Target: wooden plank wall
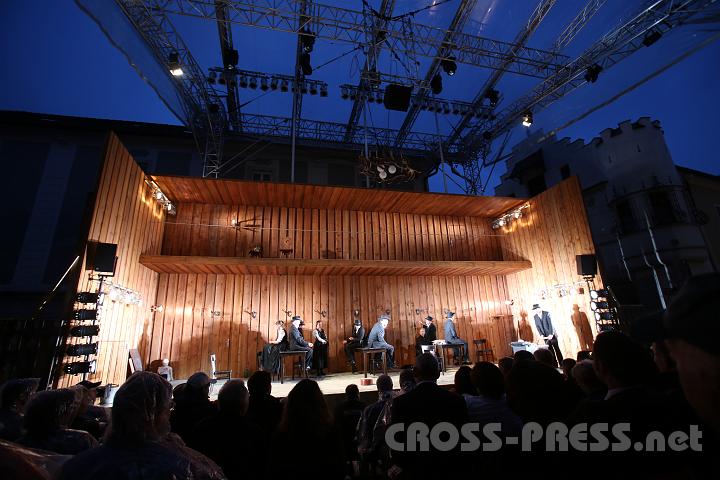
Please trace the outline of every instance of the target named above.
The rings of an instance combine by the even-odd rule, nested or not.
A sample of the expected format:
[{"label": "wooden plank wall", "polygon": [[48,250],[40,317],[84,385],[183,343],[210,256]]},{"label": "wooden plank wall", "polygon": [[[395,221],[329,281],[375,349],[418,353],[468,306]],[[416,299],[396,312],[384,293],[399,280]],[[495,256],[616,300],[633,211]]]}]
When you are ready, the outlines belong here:
[{"label": "wooden plank wall", "polygon": [[[125,305],[107,300],[103,306],[100,324],[98,363],[97,372],[88,378],[92,380],[120,384],[126,379],[129,349],[138,347],[143,337],[143,327],[150,315],[150,306],[154,304],[157,288],[158,274],[139,264],[140,254],[159,254],[164,230],[164,211],[152,197],[152,192],[145,182],[145,175],[115,135],[110,134],[87,241],[117,244],[117,265],[113,282],[136,291],[142,295],[142,303],[138,305]],[[83,260],[82,271],[76,291],[96,291],[97,282],[91,281]],[[79,382],[80,376],[63,375],[57,382],[61,387]],[[69,339],[70,343],[87,343],[83,340]],[[65,361],[79,360],[72,357],[65,357]]]},{"label": "wooden plank wall", "polygon": [[[497,235],[489,226],[485,218],[377,212],[246,206],[240,205],[216,205],[192,203],[180,203],[176,218],[168,218],[162,251],[163,255],[246,256],[253,245],[262,245],[264,257],[275,258],[280,256],[279,249],[284,238],[291,237],[293,252],[289,258],[317,259],[332,258],[360,260],[501,260],[501,251]],[[259,228],[252,231],[232,227],[233,220],[258,224]]]},{"label": "wooden plank wall", "polygon": [[352,323],[352,310],[359,309],[367,333],[380,313],[389,308],[393,319],[385,337],[397,348],[398,365],[414,363],[414,340],[420,320],[428,314],[437,318],[438,336],[443,339],[443,308],[457,311],[459,319],[456,325],[460,336],[472,344],[473,338],[488,338],[497,355],[509,354],[509,342],[517,338],[511,321],[492,321],[490,315],[510,313],[504,302],[508,295],[503,276],[406,277],[384,276],[298,276],[183,274],[160,274],[157,302],[165,307],[163,312],[157,312],[147,331],[150,340],[144,353],[144,362],[154,365],[162,358],[170,358],[176,378],[186,378],[197,370],[210,371],[209,354],[216,353],[219,369],[231,368],[237,377],[255,370],[256,354],[267,341],[275,338],[273,323],[278,319],[289,319],[285,311],[301,315],[306,321],[306,338],[310,338],[313,321],[321,318],[320,312],[325,311],[324,327],[330,338],[330,371],[346,371],[345,360],[341,341],[349,334]]},{"label": "wooden plank wall", "polygon": [[[578,350],[590,348],[596,332],[592,312],[589,307],[590,297],[586,287],[583,293],[559,297],[553,285],[577,282],[583,280],[577,275],[576,254],[595,254],[579,183],[576,177],[572,177],[528,201],[529,208],[523,211],[524,217],[499,230],[506,234],[501,240],[504,260],[530,260],[534,268],[506,276],[510,298],[514,300],[512,310],[518,331],[523,339],[538,338],[531,310],[533,303],[540,303],[544,309],[550,312],[559,337],[561,351],[565,357],[575,357]],[[547,289],[550,293],[544,301],[541,297],[541,291]],[[602,285],[598,275],[596,285]]]}]

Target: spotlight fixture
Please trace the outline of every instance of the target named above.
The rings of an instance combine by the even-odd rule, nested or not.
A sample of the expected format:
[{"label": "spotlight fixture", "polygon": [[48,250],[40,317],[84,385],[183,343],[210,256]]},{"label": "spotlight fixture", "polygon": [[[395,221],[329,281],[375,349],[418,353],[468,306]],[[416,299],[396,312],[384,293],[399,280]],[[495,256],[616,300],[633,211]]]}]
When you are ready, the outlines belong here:
[{"label": "spotlight fixture", "polygon": [[613,320],[615,317],[613,312],[612,311],[608,311],[602,312],[596,311],[595,313],[595,317],[596,321],[609,320]]},{"label": "spotlight fixture", "polygon": [[260,88],[262,91],[266,91],[270,88],[268,83],[268,79],[266,77],[262,77],[260,80]]},{"label": "spotlight fixture", "polygon": [[309,53],[302,53],[299,61],[302,71],[303,75],[308,76],[312,74],[313,70],[311,64],[311,59]]},{"label": "spotlight fixture", "polygon": [[341,98],[346,100],[348,99],[350,95],[348,90],[347,87],[341,87]]},{"label": "spotlight fixture", "polygon": [[387,169],[387,171],[391,174],[395,174],[397,171],[397,167],[394,165],[389,165]]},{"label": "spotlight fixture", "polygon": [[213,85],[216,83],[217,79],[217,73],[213,71],[210,71],[207,79],[209,84]]},{"label": "spotlight fixture", "polygon": [[379,177],[384,180],[385,179],[386,179],[388,175],[386,171],[385,170],[381,170],[379,173]]},{"label": "spotlight fixture", "polygon": [[530,127],[533,123],[533,117],[532,112],[528,111],[523,114],[522,119],[522,125],[526,127]]},{"label": "spotlight fixture", "polygon": [[270,81],[270,88],[273,90],[277,90],[278,88],[278,82],[277,78],[273,77]]},{"label": "spotlight fixture", "polygon": [[248,86],[248,80],[246,76],[242,75],[241,74],[239,81],[239,86],[242,88],[247,88]]},{"label": "spotlight fixture", "polygon": [[315,35],[309,28],[305,27],[300,34],[300,39],[302,48],[304,53],[309,53],[313,51],[316,37]]},{"label": "spotlight fixture", "polygon": [[253,76],[252,75],[249,79],[248,84],[249,88],[254,89],[256,89],[258,85],[257,80],[257,78]]},{"label": "spotlight fixture", "polygon": [[97,310],[91,309],[78,309],[73,312],[73,319],[78,320],[95,320],[97,317]]},{"label": "spotlight fixture", "polygon": [[662,33],[658,30],[653,30],[651,31],[646,33],[645,37],[643,38],[642,42],[644,46],[648,47],[652,45],[658,41],[662,36]]},{"label": "spotlight fixture", "polygon": [[313,83],[309,87],[309,93],[312,95],[317,95],[318,93],[317,85]]},{"label": "spotlight fixture", "polygon": [[443,88],[442,83],[442,78],[440,74],[436,74],[432,79],[430,82],[430,88],[434,95],[439,95],[442,91]]},{"label": "spotlight fixture", "polygon": [[282,80],[280,84],[280,88],[281,92],[288,92],[289,88],[289,85],[288,81],[284,79],[285,80]]},{"label": "spotlight fixture", "polygon": [[508,225],[512,222],[519,219],[523,216],[523,210],[529,207],[528,204],[525,204],[511,211],[504,214],[491,223],[492,229],[497,229],[506,225]]},{"label": "spotlight fixture", "polygon": [[600,309],[606,309],[610,308],[609,303],[610,302],[604,301],[591,301],[590,304],[592,310],[594,311]]},{"label": "spotlight fixture", "polygon": [[72,362],[65,365],[63,369],[65,373],[73,375],[91,373],[95,373],[97,364],[96,359],[91,361],[79,362]]},{"label": "spotlight fixture", "polygon": [[75,299],[77,303],[90,304],[95,304],[99,303],[99,299],[100,295],[99,293],[87,292],[78,292]]},{"label": "spotlight fixture", "polygon": [[99,325],[81,325],[79,326],[75,326],[70,329],[70,335],[74,337],[88,337],[97,336],[99,332]]},{"label": "spotlight fixture", "polygon": [[179,56],[178,52],[171,52],[168,57],[168,67],[172,75],[177,77],[183,75],[183,71],[180,64],[179,60]]},{"label": "spotlight fixture", "polygon": [[328,89],[326,85],[324,84],[323,83],[320,87],[320,97],[327,97],[328,95]]},{"label": "spotlight fixture", "polygon": [[499,101],[499,97],[500,93],[498,90],[494,89],[490,89],[485,93],[485,98],[488,99],[491,106],[496,106]]},{"label": "spotlight fixture", "polygon": [[153,312],[162,313],[164,310],[164,306],[162,305],[154,305],[150,307],[151,312]]},{"label": "spotlight fixture", "polygon": [[96,343],[80,344],[68,345],[66,349],[66,355],[71,356],[76,356],[93,355],[97,354],[98,350],[98,343],[94,342]]},{"label": "spotlight fixture", "polygon": [[451,56],[441,61],[441,65],[444,71],[447,75],[452,76],[456,73],[457,69],[457,65],[455,61],[455,56]]},{"label": "spotlight fixture", "polygon": [[592,65],[587,68],[586,73],[584,77],[587,83],[595,83],[597,80],[600,73],[603,69],[598,63]]},{"label": "spotlight fixture", "polygon": [[607,298],[610,292],[606,289],[601,289],[599,290],[590,290],[590,295],[591,299],[595,300],[599,298]]},{"label": "spotlight fixture", "polygon": [[237,49],[225,49],[222,53],[224,61],[224,66],[226,70],[235,70],[239,61],[239,55]]}]

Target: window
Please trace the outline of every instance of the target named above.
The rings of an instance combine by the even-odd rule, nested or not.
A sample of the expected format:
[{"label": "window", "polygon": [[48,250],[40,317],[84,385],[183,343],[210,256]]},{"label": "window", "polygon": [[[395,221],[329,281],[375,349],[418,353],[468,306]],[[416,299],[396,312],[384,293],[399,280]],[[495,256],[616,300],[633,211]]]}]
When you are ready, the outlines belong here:
[{"label": "window", "polygon": [[617,204],[616,208],[616,212],[618,219],[618,223],[620,228],[622,232],[627,233],[636,230],[637,226],[636,226],[632,211],[632,207],[628,201],[622,201]]},{"label": "window", "polygon": [[565,164],[566,165],[561,166],[560,171],[561,178],[564,180],[565,179],[569,178],[571,173],[570,174],[570,169],[569,165]]},{"label": "window", "polygon": [[652,209],[653,221],[654,225],[663,225],[672,223],[678,220],[672,201],[671,197],[669,193],[660,191],[661,192],[652,192],[648,194],[649,201]]}]

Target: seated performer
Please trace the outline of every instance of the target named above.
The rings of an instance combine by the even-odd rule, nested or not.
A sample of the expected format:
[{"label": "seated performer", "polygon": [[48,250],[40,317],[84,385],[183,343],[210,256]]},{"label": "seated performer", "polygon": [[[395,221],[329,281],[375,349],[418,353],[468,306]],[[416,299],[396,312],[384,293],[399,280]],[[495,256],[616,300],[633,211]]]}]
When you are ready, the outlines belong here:
[{"label": "seated performer", "polygon": [[274,373],[279,373],[279,353],[288,349],[288,343],[287,334],[285,328],[285,323],[282,319],[275,323],[276,329],[276,339],[263,346],[261,361],[261,366],[262,370]]},{"label": "seated performer", "polygon": [[327,366],[328,362],[328,341],[327,336],[322,327],[322,321],[317,321],[315,329],[313,330],[314,350],[313,361],[318,377],[325,375],[324,370]]},{"label": "seated performer", "polygon": [[362,344],[365,334],[360,318],[355,318],[351,336],[346,338],[343,342],[345,345],[344,350],[352,369],[352,374],[357,372],[355,359],[354,355],[354,351],[362,347]]},{"label": "seated performer", "polygon": [[384,348],[387,350],[388,362],[388,368],[394,368],[394,347],[385,341],[385,330],[389,322],[390,318],[388,315],[383,315],[378,318],[377,322],[372,328],[368,338],[368,348]]},{"label": "seated performer", "polygon": [[418,336],[416,338],[415,343],[416,357],[422,354],[422,346],[432,345],[432,342],[428,340],[428,335],[426,326],[422,326],[419,330]]},{"label": "seated performer", "polygon": [[302,334],[299,329],[302,324],[304,324],[300,316],[292,316],[292,322],[289,334],[289,351],[305,351],[306,369],[310,370],[312,365],[313,349],[312,351],[313,344],[305,341]]},{"label": "seated performer", "polygon": [[[456,345],[464,345],[464,354],[463,363],[469,363],[469,358],[468,345],[466,341],[458,337],[455,328],[453,320],[455,316],[455,312],[448,311],[446,320],[444,325],[445,341],[447,344]],[[459,355],[458,353],[459,347],[455,347],[454,350],[455,363],[459,363],[458,359]]]}]

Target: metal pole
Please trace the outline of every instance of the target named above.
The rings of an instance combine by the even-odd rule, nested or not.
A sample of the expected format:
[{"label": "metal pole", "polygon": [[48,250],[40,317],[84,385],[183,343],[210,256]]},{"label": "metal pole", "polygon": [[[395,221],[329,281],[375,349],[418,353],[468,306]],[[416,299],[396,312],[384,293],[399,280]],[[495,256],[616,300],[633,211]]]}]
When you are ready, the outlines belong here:
[{"label": "metal pole", "polygon": [[442,142],[442,138],[439,131],[439,122],[438,120],[437,109],[434,113],[435,120],[436,132],[438,140],[438,144],[439,152],[441,163],[441,170],[443,178],[444,193],[448,193],[447,184],[447,179],[445,171],[445,165],[443,149]]}]

